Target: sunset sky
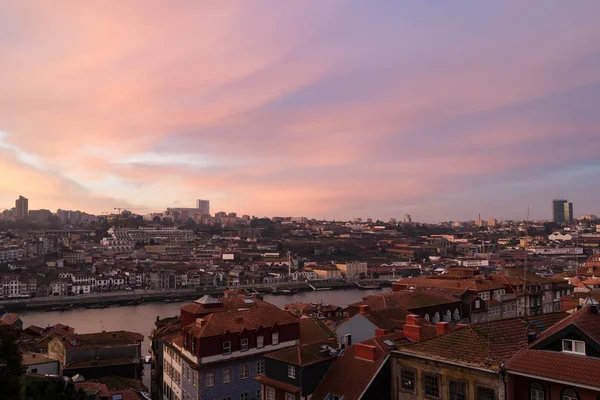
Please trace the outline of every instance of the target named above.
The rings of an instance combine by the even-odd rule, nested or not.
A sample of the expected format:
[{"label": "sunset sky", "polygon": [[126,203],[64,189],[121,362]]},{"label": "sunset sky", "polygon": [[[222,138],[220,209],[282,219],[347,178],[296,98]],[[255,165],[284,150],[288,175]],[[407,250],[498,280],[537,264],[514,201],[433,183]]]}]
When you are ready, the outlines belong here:
[{"label": "sunset sky", "polygon": [[98,213],[118,207],[135,207],[139,213],[173,207],[193,207],[197,198],[211,199],[211,210],[263,216],[301,216],[336,219],[401,217],[408,212],[418,221],[485,219],[525,218],[529,204],[532,218],[551,218],[551,198],[564,197],[574,202],[576,216],[600,211],[600,1],[459,1],[240,1],[5,1],[0,2],[0,209],[13,207],[18,194],[29,198],[29,209],[76,209]]}]

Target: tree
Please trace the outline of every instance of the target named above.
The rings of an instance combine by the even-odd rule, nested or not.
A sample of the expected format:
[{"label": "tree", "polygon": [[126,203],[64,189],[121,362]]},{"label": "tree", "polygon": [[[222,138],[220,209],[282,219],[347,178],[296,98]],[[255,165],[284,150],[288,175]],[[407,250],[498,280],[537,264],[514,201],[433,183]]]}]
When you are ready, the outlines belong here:
[{"label": "tree", "polygon": [[17,399],[21,398],[23,376],[25,371],[17,344],[17,334],[11,327],[5,326],[0,326],[0,388],[2,394],[2,398],[13,399]]}]

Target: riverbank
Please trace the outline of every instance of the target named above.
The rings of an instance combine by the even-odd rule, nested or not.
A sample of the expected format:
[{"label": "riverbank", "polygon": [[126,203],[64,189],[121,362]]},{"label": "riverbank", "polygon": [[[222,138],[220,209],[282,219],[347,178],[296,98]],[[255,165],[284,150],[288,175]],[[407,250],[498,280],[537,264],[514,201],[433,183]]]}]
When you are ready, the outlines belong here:
[{"label": "riverbank", "polygon": [[138,290],[127,292],[109,292],[98,294],[33,298],[0,301],[0,306],[4,311],[13,312],[21,312],[42,310],[55,311],[66,311],[77,308],[86,308],[90,309],[103,308],[111,306],[135,306],[147,303],[159,302],[163,303],[178,302],[186,300],[194,300],[205,295],[222,296],[225,290],[232,289],[241,289],[253,293],[272,295],[290,296],[300,292],[323,291],[345,289],[374,289],[372,285],[391,286],[391,282],[383,281],[361,281],[359,286],[356,282],[324,282],[309,282],[285,283],[274,285],[258,285],[252,286],[185,289],[169,291],[158,291]]}]

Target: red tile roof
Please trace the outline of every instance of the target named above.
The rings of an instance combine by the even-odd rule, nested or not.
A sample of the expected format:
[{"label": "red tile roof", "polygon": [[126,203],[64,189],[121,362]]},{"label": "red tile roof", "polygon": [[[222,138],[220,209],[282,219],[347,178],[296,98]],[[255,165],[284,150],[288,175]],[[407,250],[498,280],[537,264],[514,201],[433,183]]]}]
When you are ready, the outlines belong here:
[{"label": "red tile roof", "polygon": [[204,322],[201,324],[196,321],[188,325],[185,329],[191,331],[196,338],[222,335],[227,332],[232,333],[236,333],[245,330],[256,330],[261,327],[265,328],[277,325],[297,324],[299,320],[288,312],[269,304],[268,306],[240,311],[232,311],[210,314],[204,317]]},{"label": "red tile roof", "polygon": [[470,325],[430,339],[403,346],[398,349],[399,353],[436,359],[442,362],[446,361],[476,367],[486,368],[497,372],[504,363],[518,351],[527,346],[527,332],[533,332],[540,333],[565,317],[565,313],[552,313],[529,318],[528,320],[517,318],[495,321],[477,325]]},{"label": "red tile roof", "polygon": [[600,358],[584,356],[540,349],[536,349],[547,339],[568,327],[575,326],[597,343],[600,343],[600,316],[597,311],[593,313],[590,306],[586,306],[574,314],[564,319],[547,330],[534,342],[525,349],[521,351],[508,361],[506,367],[509,373],[521,373],[570,382],[600,387]]},{"label": "red tile roof", "polygon": [[122,397],[122,400],[137,400],[141,399],[136,395],[136,393],[130,390],[122,390],[120,391],[110,391],[110,395],[109,398],[112,398],[113,395],[119,395],[119,393]]},{"label": "red tile roof", "polygon": [[313,317],[303,317],[298,320],[300,325],[300,345],[308,344],[329,339],[336,337],[335,333],[330,330],[325,324],[318,319]]},{"label": "red tile roof", "polygon": [[95,348],[109,346],[128,345],[140,343],[142,342],[144,338],[142,334],[134,332],[124,331],[116,331],[112,332],[102,332],[86,334],[77,334],[69,336],[65,342],[65,347],[68,349],[74,349]]},{"label": "red tile roof", "polygon": [[286,363],[304,367],[316,363],[332,359],[337,357],[337,353],[334,354],[321,352],[323,346],[327,346],[337,350],[337,340],[333,339],[325,341],[317,342],[305,345],[291,347],[267,354],[266,358],[274,359]]},{"label": "red tile roof", "polygon": [[344,400],[359,400],[388,358],[390,349],[379,340],[371,339],[361,343],[375,347],[375,360],[372,361],[356,357],[356,352],[357,344],[348,347],[333,363],[313,394],[313,399],[324,399],[330,392],[340,397],[344,395]]},{"label": "red tile roof", "polygon": [[264,385],[280,389],[290,393],[299,393],[299,387],[289,384],[267,377],[263,375],[258,375],[254,379]]},{"label": "red tile roof", "polygon": [[372,311],[388,308],[400,308],[406,310],[411,310],[420,308],[446,304],[450,304],[460,302],[460,299],[455,297],[448,293],[440,289],[433,289],[424,291],[412,291],[408,290],[397,292],[391,292],[365,296],[361,302],[353,303],[348,306],[349,311],[352,315],[358,311],[361,305],[368,305],[371,312]]},{"label": "red tile roof", "polygon": [[109,397],[109,392],[105,384],[94,382],[80,382],[74,384],[77,390],[81,389],[87,393],[93,394],[97,394],[99,393],[101,397]]}]

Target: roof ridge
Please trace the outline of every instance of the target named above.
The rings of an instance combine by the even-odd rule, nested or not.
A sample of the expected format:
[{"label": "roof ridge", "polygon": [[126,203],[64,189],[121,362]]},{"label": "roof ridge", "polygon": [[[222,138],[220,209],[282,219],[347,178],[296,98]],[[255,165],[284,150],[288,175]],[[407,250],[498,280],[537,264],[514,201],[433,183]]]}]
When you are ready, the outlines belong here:
[{"label": "roof ridge", "polygon": [[[476,337],[484,346],[487,351],[492,357],[494,362],[502,362],[500,358],[494,354],[488,344],[489,342],[483,339],[478,333],[478,332],[473,329],[472,329],[471,325],[466,326]],[[488,338],[490,334],[489,329],[489,325],[486,334],[487,332]]]}]

